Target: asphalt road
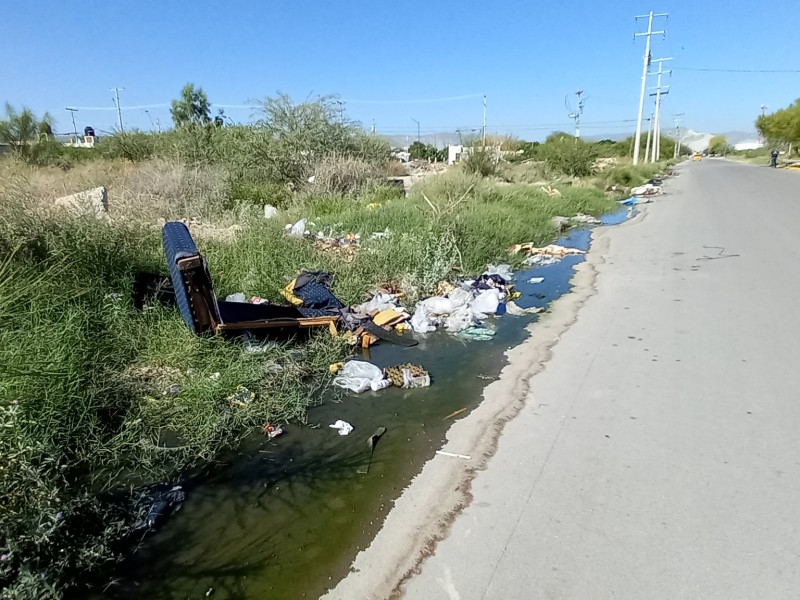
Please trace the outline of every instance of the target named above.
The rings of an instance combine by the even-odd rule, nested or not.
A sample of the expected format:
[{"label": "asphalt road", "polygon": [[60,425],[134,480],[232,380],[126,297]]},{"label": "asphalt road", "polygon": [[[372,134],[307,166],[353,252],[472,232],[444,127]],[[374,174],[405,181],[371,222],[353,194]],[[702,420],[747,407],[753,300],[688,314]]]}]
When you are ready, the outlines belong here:
[{"label": "asphalt road", "polygon": [[635,221],[599,232],[598,248],[606,245],[594,294],[581,309],[576,323],[561,337],[545,370],[534,378],[527,406],[505,429],[494,457],[473,482],[473,500],[406,588],[405,597],[413,599],[779,599],[800,597],[800,286],[799,270],[800,174],[709,159],[684,165],[681,176],[667,182],[668,193]]}]

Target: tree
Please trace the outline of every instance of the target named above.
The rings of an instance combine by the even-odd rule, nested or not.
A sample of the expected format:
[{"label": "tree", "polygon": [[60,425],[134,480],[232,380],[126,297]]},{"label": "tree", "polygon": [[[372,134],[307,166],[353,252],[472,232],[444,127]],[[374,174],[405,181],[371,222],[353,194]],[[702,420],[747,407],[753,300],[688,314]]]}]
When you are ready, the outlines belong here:
[{"label": "tree", "polygon": [[18,113],[9,103],[5,103],[5,118],[0,121],[0,141],[9,144],[15,152],[24,157],[29,156],[29,143],[36,140],[40,134],[46,136],[52,135],[52,118],[48,113],[44,113],[41,118],[37,118],[35,114],[28,108],[24,107]]},{"label": "tree", "polygon": [[793,103],[793,104],[786,108],[777,111],[768,115],[759,116],[755,123],[756,127],[763,137],[773,144],[779,143],[788,144],[790,154],[792,146],[796,146],[800,145],[800,98]]},{"label": "tree", "polygon": [[211,123],[210,110],[211,106],[205,93],[200,87],[195,88],[194,84],[188,82],[183,88],[181,92],[181,97],[172,101],[171,115],[176,128],[182,128],[191,126],[204,125]]},{"label": "tree", "polygon": [[708,149],[709,154],[725,154],[728,150],[729,146],[726,139],[724,135],[716,135],[711,138],[709,142]]}]

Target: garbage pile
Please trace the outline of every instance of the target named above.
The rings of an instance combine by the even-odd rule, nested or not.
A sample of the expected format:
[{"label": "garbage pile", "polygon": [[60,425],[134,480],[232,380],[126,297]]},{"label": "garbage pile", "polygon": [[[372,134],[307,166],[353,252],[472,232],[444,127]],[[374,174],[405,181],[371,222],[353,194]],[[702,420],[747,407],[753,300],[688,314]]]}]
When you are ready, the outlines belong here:
[{"label": "garbage pile", "polygon": [[403,388],[412,388],[427,387],[431,385],[430,375],[422,366],[409,363],[400,364],[383,369],[369,362],[357,360],[351,360],[340,365],[331,365],[336,369],[337,375],[333,381],[335,386],[358,393],[362,393],[369,390],[376,391],[393,386]]},{"label": "garbage pile", "polygon": [[487,327],[476,327],[490,315],[504,314],[508,302],[512,302],[521,295],[509,281],[513,276],[508,265],[491,266],[479,278],[461,282],[446,293],[428,298],[417,303],[410,324],[415,333],[426,333],[434,331],[440,326],[444,326],[447,331],[454,334],[473,329],[467,336],[477,340],[487,339],[493,335]]}]

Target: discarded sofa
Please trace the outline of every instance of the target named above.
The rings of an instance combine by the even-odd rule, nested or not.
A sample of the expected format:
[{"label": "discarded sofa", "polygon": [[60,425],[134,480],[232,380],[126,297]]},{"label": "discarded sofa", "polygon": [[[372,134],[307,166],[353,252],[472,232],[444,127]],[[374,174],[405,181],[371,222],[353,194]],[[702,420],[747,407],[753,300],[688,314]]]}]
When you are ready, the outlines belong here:
[{"label": "discarded sofa", "polygon": [[186,225],[181,222],[168,222],[163,226],[162,237],[164,250],[177,304],[182,317],[189,329],[199,335],[234,332],[266,330],[290,333],[316,327],[332,327],[340,317],[327,314],[318,309],[267,304],[255,304],[217,300],[206,261],[197,248]]}]

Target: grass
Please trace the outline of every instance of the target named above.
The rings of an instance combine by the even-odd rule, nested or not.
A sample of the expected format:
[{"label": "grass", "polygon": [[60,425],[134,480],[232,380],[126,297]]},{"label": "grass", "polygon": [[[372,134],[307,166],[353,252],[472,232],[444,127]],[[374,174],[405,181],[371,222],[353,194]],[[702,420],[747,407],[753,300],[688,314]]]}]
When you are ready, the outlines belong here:
[{"label": "grass", "polygon": [[[118,557],[137,514],[130,489],[162,480],[174,480],[236,444],[241,436],[268,422],[302,422],[328,380],[327,366],[347,353],[341,341],[322,334],[301,345],[274,344],[264,354],[248,354],[235,342],[191,336],[174,308],[134,309],[129,292],[136,271],[164,271],[158,219],[195,219],[191,227],[209,263],[219,296],[239,291],[280,301],[279,290],[301,270],[325,270],[335,274],[334,292],[347,304],[360,303],[374,286],[390,282],[406,291],[410,302],[431,292],[438,282],[480,272],[487,263],[510,260],[505,248],[517,242],[547,243],[556,233],[549,220],[555,215],[602,214],[617,205],[602,192],[592,187],[563,186],[555,198],[526,183],[504,183],[455,170],[421,181],[407,199],[390,187],[373,184],[373,172],[358,164],[325,166],[333,173],[326,184],[281,198],[279,217],[265,220],[257,205],[271,188],[268,181],[243,190],[221,167],[196,168],[156,159],[136,164],[103,160],[80,163],[67,172],[54,168],[34,168],[7,161],[0,163],[0,312],[0,432],[0,555],[0,586],[13,598],[56,598]],[[102,221],[61,215],[54,219],[41,210],[54,196],[104,184],[109,190],[110,220]],[[308,240],[286,237],[283,225],[307,216],[320,229],[361,234],[360,248],[352,259],[316,250]],[[231,401],[234,394],[249,400],[242,407]],[[177,396],[167,392],[177,384]]]}]

